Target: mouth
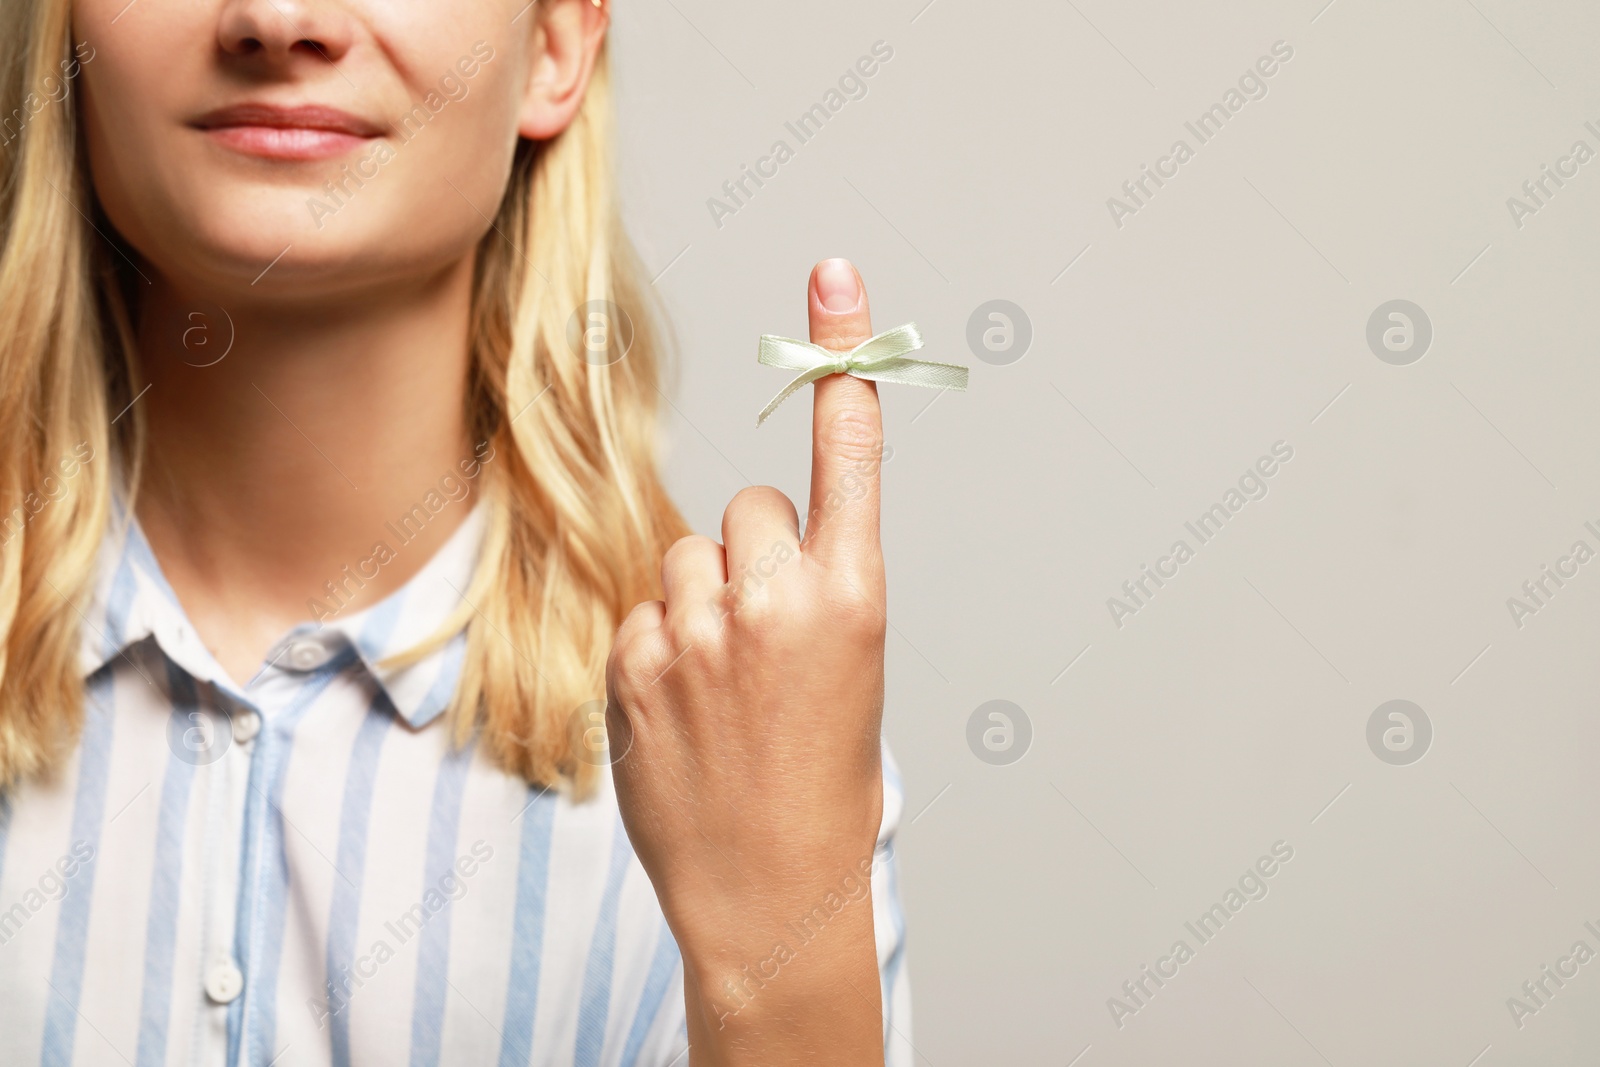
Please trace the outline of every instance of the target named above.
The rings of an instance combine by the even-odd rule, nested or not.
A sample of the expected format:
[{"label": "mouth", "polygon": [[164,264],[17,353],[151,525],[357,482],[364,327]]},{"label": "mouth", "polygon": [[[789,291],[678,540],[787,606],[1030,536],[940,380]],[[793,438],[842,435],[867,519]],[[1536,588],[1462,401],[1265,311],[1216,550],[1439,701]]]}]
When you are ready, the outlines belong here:
[{"label": "mouth", "polygon": [[335,108],[316,105],[288,107],[256,103],[244,103],[217,109],[198,118],[190,124],[221,146],[245,155],[277,161],[311,161],[331,158],[347,153],[384,135],[383,127]]}]

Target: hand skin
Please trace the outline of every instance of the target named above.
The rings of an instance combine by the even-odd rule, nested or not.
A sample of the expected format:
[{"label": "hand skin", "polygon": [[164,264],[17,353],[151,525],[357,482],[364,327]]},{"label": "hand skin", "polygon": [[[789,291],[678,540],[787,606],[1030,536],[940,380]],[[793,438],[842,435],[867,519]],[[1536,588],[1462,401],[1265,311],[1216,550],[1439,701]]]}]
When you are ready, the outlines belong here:
[{"label": "hand skin", "polygon": [[[789,1064],[883,1065],[882,1013],[870,891],[862,894],[883,811],[880,736],[884,676],[885,582],[879,535],[881,416],[875,384],[837,373],[815,382],[810,519],[802,542],[794,505],[774,487],[750,487],[737,494],[723,515],[723,542],[689,536],[670,547],[662,567],[665,600],[639,604],[620,626],[607,668],[608,723],[621,816],[683,954],[690,1053],[692,1067],[782,1067]],[[834,351],[847,351],[871,337],[870,313],[860,276],[846,260],[828,260],[813,269],[808,295],[811,340]]]}]

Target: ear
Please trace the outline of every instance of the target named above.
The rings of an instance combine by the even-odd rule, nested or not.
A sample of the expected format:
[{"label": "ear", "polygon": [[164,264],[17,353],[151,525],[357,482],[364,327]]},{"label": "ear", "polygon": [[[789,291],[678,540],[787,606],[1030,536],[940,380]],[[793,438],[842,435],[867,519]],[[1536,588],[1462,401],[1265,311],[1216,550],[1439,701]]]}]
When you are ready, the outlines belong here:
[{"label": "ear", "polygon": [[583,99],[610,20],[604,0],[537,0],[536,23],[530,45],[531,61],[518,122],[519,135],[532,140],[548,140],[569,127]]}]

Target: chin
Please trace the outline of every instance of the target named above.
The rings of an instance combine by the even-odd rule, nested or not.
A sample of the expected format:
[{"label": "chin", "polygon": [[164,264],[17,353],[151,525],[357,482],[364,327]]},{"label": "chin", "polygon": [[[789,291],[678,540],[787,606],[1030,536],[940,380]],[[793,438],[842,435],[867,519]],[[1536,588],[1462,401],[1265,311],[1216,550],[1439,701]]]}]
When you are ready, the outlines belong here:
[{"label": "chin", "polygon": [[347,204],[337,217],[317,219],[308,204],[315,194],[305,188],[215,181],[168,198],[158,210],[137,209],[132,225],[123,225],[110,204],[107,212],[140,255],[179,289],[222,302],[265,303],[283,300],[317,302],[373,288],[410,273],[433,273],[472,248],[473,236],[443,243],[418,239],[427,236],[397,220],[385,224],[379,204]]}]

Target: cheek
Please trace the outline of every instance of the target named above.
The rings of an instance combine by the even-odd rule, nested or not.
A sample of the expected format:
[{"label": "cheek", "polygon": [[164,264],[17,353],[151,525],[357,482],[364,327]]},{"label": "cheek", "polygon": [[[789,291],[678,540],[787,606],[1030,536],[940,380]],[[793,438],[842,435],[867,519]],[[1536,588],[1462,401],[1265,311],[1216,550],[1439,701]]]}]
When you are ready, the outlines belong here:
[{"label": "cheek", "polygon": [[[428,99],[436,106],[442,105],[423,132],[408,141],[402,136],[396,150],[401,155],[414,155],[425,162],[434,183],[448,193],[445,176],[465,193],[470,185],[483,193],[486,179],[494,185],[509,166],[516,143],[516,103],[509,78],[491,62],[470,79],[456,76],[458,99],[451,99],[435,80]],[[474,198],[474,203],[487,214],[492,214],[486,204]]]},{"label": "cheek", "polygon": [[[515,105],[509,98],[509,87],[492,80],[493,71],[485,67],[473,79],[458,79],[468,90],[463,99],[450,99],[433,83],[435,95],[419,94],[419,117],[393,139],[393,154],[387,163],[365,165],[362,172],[373,175],[318,235],[345,246],[381,243],[394,257],[406,259],[441,259],[463,254],[476,244],[496,214],[507,183],[516,148]],[[439,109],[423,122],[420,116],[428,111],[427,102]]]},{"label": "cheek", "polygon": [[76,5],[74,18],[77,38],[93,49],[91,61],[82,64],[65,106],[75,107],[83,131],[92,180],[97,194],[113,224],[135,243],[154,226],[160,187],[166,179],[166,156],[155,148],[170,142],[170,117],[178,106],[175,96],[181,86],[205,75],[203,70],[192,69],[198,60],[193,49],[173,46],[171,42],[192,41],[199,36],[209,41],[208,23],[196,21],[185,5],[153,5],[142,21],[126,17],[112,25],[117,7],[96,1]]}]

